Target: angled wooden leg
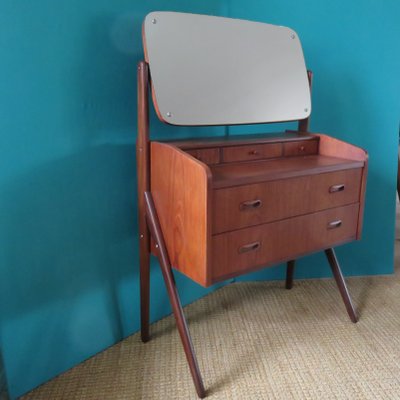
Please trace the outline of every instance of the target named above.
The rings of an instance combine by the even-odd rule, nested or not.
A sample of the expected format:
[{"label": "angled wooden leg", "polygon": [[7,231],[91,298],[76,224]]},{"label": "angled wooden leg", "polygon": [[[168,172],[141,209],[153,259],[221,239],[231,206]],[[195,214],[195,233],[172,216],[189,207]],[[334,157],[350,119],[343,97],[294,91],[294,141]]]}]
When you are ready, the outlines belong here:
[{"label": "angled wooden leg", "polygon": [[335,253],[333,248],[325,249],[325,253],[328,260],[341,295],[345,305],[347,311],[350,318],[353,323],[357,323],[358,319],[345,282]]},{"label": "angled wooden leg", "polygon": [[149,247],[149,235],[147,231],[147,227],[140,230],[140,232],[145,231],[145,233],[141,234],[140,241],[140,294],[141,316],[141,338],[144,343],[150,341],[149,323],[149,319],[150,309],[149,305],[150,301],[150,254],[148,249]]},{"label": "angled wooden leg", "polygon": [[293,286],[293,280],[295,264],[295,260],[291,260],[287,262],[286,281],[286,289],[291,289]]},{"label": "angled wooden leg", "polygon": [[155,207],[153,201],[152,196],[150,192],[145,192],[146,214],[150,232],[155,242],[156,247],[158,251],[158,256],[163,276],[167,289],[169,298],[172,306],[178,329],[195,386],[197,393],[200,398],[204,398],[206,395],[201,376],[190,335],[183,312],[176,286],[169,259]]}]

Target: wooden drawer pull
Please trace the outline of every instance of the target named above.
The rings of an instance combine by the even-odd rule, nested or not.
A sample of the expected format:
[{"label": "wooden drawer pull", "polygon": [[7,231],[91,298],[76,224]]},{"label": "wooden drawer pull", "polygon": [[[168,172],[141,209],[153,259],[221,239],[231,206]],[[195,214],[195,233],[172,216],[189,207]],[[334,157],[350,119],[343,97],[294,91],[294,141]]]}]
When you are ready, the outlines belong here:
[{"label": "wooden drawer pull", "polygon": [[259,155],[259,152],[256,150],[252,150],[247,153],[250,155]]},{"label": "wooden drawer pull", "polygon": [[345,187],[345,185],[343,184],[337,184],[339,185],[334,185],[329,188],[329,192],[332,193],[344,191]]},{"label": "wooden drawer pull", "polygon": [[328,224],[327,228],[330,229],[334,229],[340,227],[342,225],[342,221],[340,220],[336,220],[334,221],[333,221],[329,223]]},{"label": "wooden drawer pull", "polygon": [[247,201],[241,203],[239,207],[239,209],[243,211],[245,210],[249,210],[259,208],[262,206],[262,201],[258,199],[257,200]]},{"label": "wooden drawer pull", "polygon": [[253,251],[254,251],[260,248],[261,247],[261,243],[258,241],[256,242],[255,242],[241,246],[240,248],[239,246],[238,253],[241,254],[248,252]]}]

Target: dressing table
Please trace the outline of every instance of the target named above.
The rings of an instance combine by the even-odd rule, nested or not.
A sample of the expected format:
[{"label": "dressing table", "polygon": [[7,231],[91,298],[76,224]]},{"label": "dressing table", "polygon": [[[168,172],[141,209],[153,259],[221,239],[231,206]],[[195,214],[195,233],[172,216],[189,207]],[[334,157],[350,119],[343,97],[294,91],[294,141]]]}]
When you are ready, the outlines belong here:
[{"label": "dressing table", "polygon": [[[158,257],[176,321],[198,396],[203,398],[206,394],[175,284],[172,267],[204,287],[258,269],[287,262],[286,289],[292,288],[296,258],[320,251],[325,252],[351,321],[358,321],[333,247],[361,238],[368,157],[364,150],[330,136],[309,132],[312,73],[306,69],[298,34],[289,28],[254,22],[210,16],[169,12],[153,12],[146,16],[143,26],[143,40],[145,60],[138,64],[138,126],[137,147],[140,250],[141,336],[144,342],[149,341],[149,260],[151,253]],[[158,118],[166,124],[181,126],[210,126],[299,121],[298,130],[272,134],[214,136],[184,140],[150,141],[149,98],[150,92]],[[175,131],[171,125],[171,139]]]}]

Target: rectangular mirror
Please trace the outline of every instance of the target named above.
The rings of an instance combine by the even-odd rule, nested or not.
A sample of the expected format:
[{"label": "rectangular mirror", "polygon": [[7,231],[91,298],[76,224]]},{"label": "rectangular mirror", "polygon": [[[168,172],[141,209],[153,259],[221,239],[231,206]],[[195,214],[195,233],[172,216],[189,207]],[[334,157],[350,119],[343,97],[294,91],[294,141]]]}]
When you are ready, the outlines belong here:
[{"label": "rectangular mirror", "polygon": [[248,124],[290,121],[307,118],[311,110],[310,92],[305,64],[301,45],[298,35],[292,29],[263,23],[211,16],[171,12],[152,12],[146,16],[143,29],[143,41],[146,60],[149,64],[152,82],[153,100],[159,118],[166,123],[186,126]]}]

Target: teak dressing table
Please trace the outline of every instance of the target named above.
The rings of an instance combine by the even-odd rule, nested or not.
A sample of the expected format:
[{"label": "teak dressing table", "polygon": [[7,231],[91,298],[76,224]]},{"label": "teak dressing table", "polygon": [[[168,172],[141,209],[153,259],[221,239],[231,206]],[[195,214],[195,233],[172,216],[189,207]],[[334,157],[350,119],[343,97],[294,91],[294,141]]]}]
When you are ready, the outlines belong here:
[{"label": "teak dressing table", "polygon": [[[200,15],[155,11],[147,16],[143,25],[145,60],[138,65],[138,131],[137,144],[140,248],[141,334],[143,342],[149,341],[149,259],[151,252],[158,257],[197,393],[201,398],[206,395],[172,273],[173,267],[204,287],[257,269],[287,262],[286,288],[292,288],[295,259],[319,251],[325,251],[351,321],[356,323],[357,317],[338,263],[333,247],[361,237],[368,156],[364,150],[326,135],[308,133],[311,108],[310,91],[313,73],[306,70],[300,42],[296,33],[288,28],[253,22]],[[173,125],[196,126],[246,124],[299,121],[298,130],[276,134],[216,136],[208,138],[168,141],[149,141],[149,91],[151,91],[156,113],[163,122]]]}]

